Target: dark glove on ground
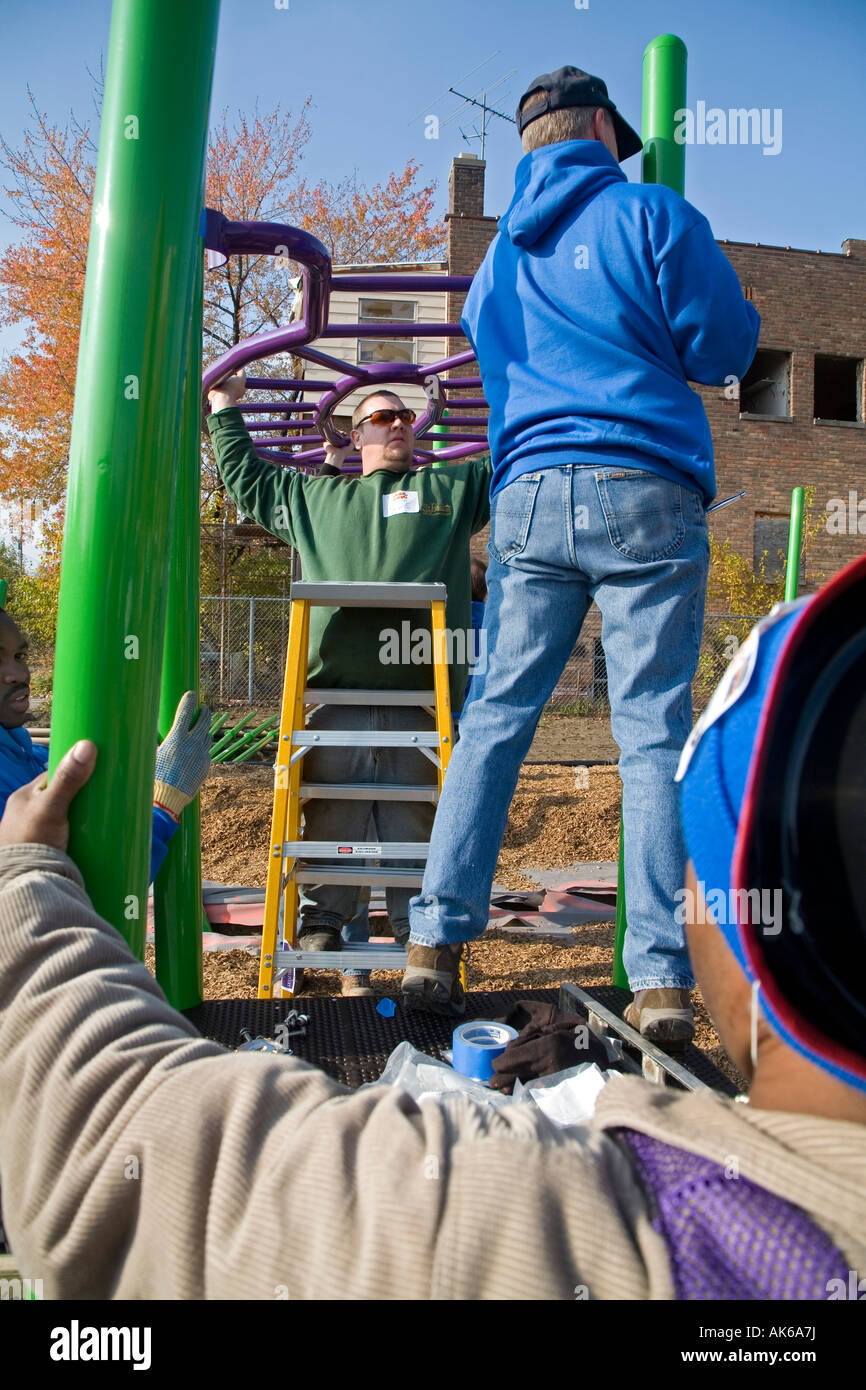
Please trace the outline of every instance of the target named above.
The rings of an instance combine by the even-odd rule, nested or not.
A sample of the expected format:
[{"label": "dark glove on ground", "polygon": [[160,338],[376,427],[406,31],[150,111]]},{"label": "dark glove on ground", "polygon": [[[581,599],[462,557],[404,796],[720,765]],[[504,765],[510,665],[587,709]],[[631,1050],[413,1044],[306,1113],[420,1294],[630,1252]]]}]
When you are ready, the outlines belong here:
[{"label": "dark glove on ground", "polygon": [[501,1056],[493,1062],[494,1075],[490,1083],[491,1088],[510,1094],[517,1078],[524,1082],[587,1062],[596,1062],[600,1068],[607,1069],[611,1066],[605,1046],[588,1028],[586,1018],[575,1014],[563,1014],[553,1005],[538,1001],[529,1000],[516,1005],[505,1018],[498,1020],[518,1029],[518,1037],[510,1042]]}]

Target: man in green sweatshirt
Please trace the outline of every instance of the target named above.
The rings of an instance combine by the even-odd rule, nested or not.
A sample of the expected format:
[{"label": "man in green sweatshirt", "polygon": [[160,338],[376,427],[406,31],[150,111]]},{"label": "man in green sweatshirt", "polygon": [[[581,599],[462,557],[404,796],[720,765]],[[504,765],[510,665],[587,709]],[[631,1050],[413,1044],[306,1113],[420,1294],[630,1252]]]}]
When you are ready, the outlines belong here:
[{"label": "man in green sweatshirt", "polygon": [[[447,588],[446,623],[451,639],[450,693],[453,708],[460,708],[468,674],[468,653],[472,652],[470,601],[470,537],[489,521],[490,455],[446,467],[412,467],[414,413],[388,390],[367,396],[353,411],[352,443],[361,454],[361,475],[309,475],[265,462],[257,454],[237,405],[246,387],[243,373],[228,378],[209,394],[212,411],[208,424],[223,482],[240,511],[298,550],[304,579],[313,582],[443,582]],[[406,610],[311,608],[308,686],[368,690],[422,690],[431,688],[429,615],[413,614],[410,632],[406,630]],[[430,801],[312,800],[305,806],[305,835],[310,840],[366,839],[371,814],[380,840],[428,841],[435,809]],[[414,748],[327,748],[307,752],[304,769],[306,779],[329,783],[396,783],[429,785],[436,780],[432,764]],[[299,945],[306,950],[339,950],[341,929],[356,913],[358,888],[322,885],[311,888],[302,911]],[[321,706],[310,718],[308,727],[365,731],[416,730],[433,726],[429,716],[415,706]],[[389,915],[397,941],[407,941],[409,889],[387,889]]]}]

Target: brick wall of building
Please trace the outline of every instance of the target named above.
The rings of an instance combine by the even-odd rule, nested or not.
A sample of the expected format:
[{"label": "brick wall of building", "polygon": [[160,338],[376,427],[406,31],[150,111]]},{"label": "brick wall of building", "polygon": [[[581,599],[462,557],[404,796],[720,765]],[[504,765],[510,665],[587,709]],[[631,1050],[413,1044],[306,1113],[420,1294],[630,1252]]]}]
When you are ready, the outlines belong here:
[{"label": "brick wall of building", "polygon": [[[814,424],[814,366],[816,354],[866,359],[866,240],[848,239],[841,255],[766,246],[720,243],[762,319],[759,348],[791,352],[791,418],[757,420],[741,414],[739,399],[726,399],[723,389],[700,387],[714,440],[719,497],[747,488],[747,497],[712,516],[713,531],[746,556],[752,557],[755,517],[788,514],[793,486],[814,486],[816,511],[826,511],[830,499],[848,499],[851,490],[866,502],[866,435],[862,368],[860,374],[860,422]],[[838,534],[823,527],[810,549],[804,585],[809,589],[866,549],[866,534]]]}]

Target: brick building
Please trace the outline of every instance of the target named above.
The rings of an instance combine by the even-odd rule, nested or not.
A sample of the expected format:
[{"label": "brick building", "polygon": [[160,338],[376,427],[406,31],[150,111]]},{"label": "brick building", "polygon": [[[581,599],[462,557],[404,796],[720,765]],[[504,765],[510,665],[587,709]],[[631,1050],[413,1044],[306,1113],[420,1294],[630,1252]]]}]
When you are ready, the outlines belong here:
[{"label": "brick building", "polygon": [[[866,240],[847,239],[840,255],[722,241],[721,245],[763,321],[755,363],[742,383],[731,382],[726,388],[700,387],[714,442],[719,498],[747,489],[747,497],[713,515],[713,531],[756,564],[764,551],[767,575],[779,567],[778,550],[785,550],[792,487],[799,484],[815,487],[815,509],[829,517],[810,551],[804,579],[805,588],[832,574],[866,548],[866,415],[864,408],[864,360],[866,356]],[[496,233],[497,218],[483,215],[485,163],[473,154],[459,154],[452,163],[447,221],[449,273],[473,274]],[[448,320],[459,320],[463,297],[451,294],[448,306]]]}]

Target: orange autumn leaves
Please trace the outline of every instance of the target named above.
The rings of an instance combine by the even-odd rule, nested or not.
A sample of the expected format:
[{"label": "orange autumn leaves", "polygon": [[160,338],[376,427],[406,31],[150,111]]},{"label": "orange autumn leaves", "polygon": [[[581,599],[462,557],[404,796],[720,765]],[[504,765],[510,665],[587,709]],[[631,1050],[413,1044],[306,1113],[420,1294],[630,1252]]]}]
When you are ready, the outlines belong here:
[{"label": "orange autumn leaves", "polygon": [[[0,165],[18,241],[0,257],[0,324],[17,328],[22,341],[0,361],[0,495],[40,500],[47,507],[61,503],[65,486],[95,164],[95,133],[73,120],[66,126],[53,125],[32,101],[31,125],[17,149],[0,140]],[[313,233],[326,244],[336,263],[430,259],[444,255],[444,226],[433,218],[435,183],[419,186],[419,166],[412,161],[378,185],[367,186],[354,174],[336,183],[303,179],[299,171],[311,134],[308,100],[296,116],[278,109],[267,114],[222,114],[210,132],[206,201],[231,219],[289,222]],[[243,338],[287,321],[296,268],[281,258],[239,257],[206,276],[203,354],[206,363]]]}]

